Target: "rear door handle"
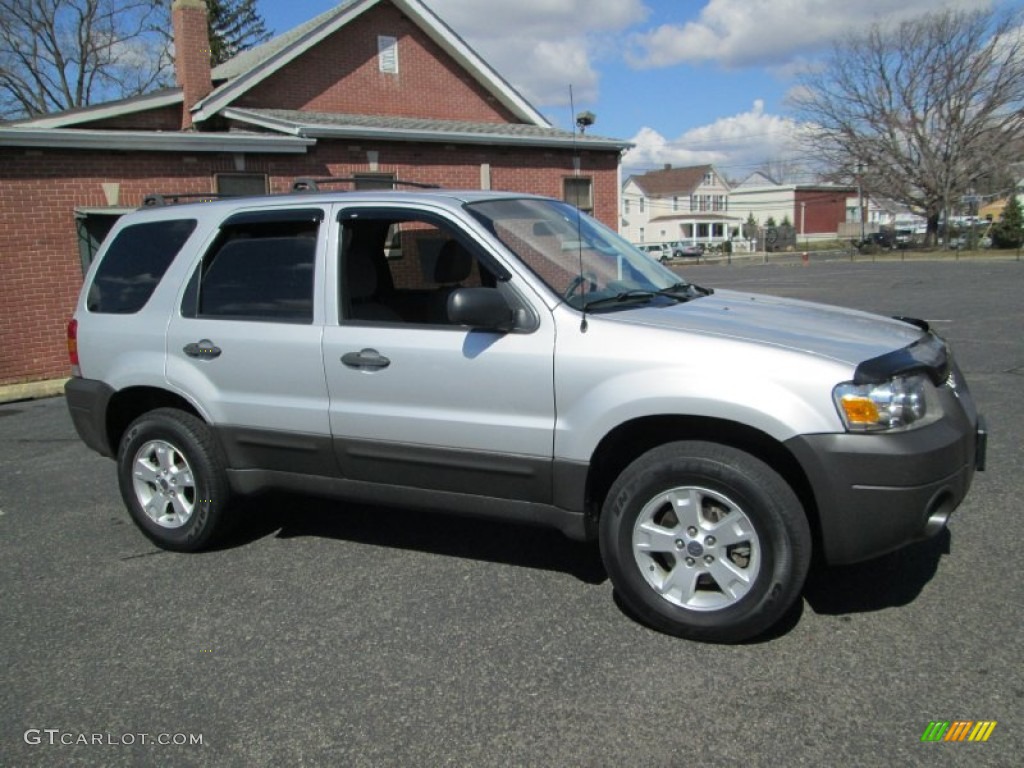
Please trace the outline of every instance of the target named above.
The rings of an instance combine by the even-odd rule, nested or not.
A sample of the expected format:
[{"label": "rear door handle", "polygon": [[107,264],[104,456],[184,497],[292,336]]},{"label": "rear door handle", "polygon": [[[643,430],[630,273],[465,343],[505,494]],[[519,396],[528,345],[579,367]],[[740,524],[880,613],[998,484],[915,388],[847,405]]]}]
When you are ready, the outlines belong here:
[{"label": "rear door handle", "polygon": [[183,347],[184,353],[190,357],[200,359],[214,359],[220,356],[222,350],[218,347],[209,339],[203,339],[198,342],[189,343]]},{"label": "rear door handle", "polygon": [[383,369],[390,366],[391,360],[379,354],[376,350],[367,348],[357,352],[351,352],[344,354],[341,358],[341,362],[348,367],[363,370]]}]

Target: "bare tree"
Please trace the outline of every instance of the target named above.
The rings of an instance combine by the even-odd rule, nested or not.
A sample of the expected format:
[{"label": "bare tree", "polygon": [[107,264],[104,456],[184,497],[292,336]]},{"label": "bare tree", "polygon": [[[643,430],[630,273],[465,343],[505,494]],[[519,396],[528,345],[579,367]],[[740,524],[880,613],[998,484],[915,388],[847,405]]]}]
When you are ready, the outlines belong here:
[{"label": "bare tree", "polygon": [[875,25],[868,33],[837,44],[822,69],[806,72],[792,101],[800,118],[810,125],[804,139],[815,156],[863,184],[864,189],[922,211],[927,216],[929,237],[935,236],[941,215],[979,180],[992,174],[994,163],[1006,161],[999,149],[1019,142],[1024,135],[1024,40],[1021,11],[1002,14],[995,11],[965,12],[944,11],[919,17],[889,29]]},{"label": "bare tree", "polygon": [[153,0],[0,0],[0,118],[28,117],[87,105],[95,101],[138,95],[166,83],[170,79],[168,51],[158,29],[166,25],[166,12]]},{"label": "bare tree", "polygon": [[779,184],[791,184],[805,181],[808,175],[807,169],[801,161],[791,157],[779,156],[765,161],[755,169]]}]

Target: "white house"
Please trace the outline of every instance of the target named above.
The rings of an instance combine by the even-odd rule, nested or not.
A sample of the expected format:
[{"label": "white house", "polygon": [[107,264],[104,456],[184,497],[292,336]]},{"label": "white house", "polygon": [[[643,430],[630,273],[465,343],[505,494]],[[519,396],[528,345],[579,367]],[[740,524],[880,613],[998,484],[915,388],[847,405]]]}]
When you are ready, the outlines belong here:
[{"label": "white house", "polygon": [[633,243],[649,243],[683,241],[712,244],[723,242],[738,232],[743,221],[729,213],[729,185],[721,175],[710,165],[675,168],[667,164],[663,169],[630,176],[623,185],[620,233]]}]

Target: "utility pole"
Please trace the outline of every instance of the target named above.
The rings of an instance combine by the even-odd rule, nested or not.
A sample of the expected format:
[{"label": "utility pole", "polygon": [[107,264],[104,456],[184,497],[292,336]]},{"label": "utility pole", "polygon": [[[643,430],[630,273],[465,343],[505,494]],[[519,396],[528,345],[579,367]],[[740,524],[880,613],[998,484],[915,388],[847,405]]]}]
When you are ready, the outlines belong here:
[{"label": "utility pole", "polygon": [[858,162],[857,169],[857,181],[858,201],[858,214],[860,221],[860,240],[863,244],[866,235],[865,230],[865,225],[866,219],[864,207],[864,195],[862,185],[862,180],[863,164]]}]

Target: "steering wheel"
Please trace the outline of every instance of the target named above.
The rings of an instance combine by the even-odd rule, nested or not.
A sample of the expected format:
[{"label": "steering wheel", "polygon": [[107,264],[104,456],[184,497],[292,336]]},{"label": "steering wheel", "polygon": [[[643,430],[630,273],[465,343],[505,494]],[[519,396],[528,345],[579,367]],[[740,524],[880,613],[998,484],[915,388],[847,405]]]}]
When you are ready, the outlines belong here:
[{"label": "steering wheel", "polygon": [[597,276],[592,272],[584,272],[574,278],[563,293],[563,297],[568,300],[573,297],[576,293],[585,283],[589,283],[585,292],[593,292],[597,290]]}]

